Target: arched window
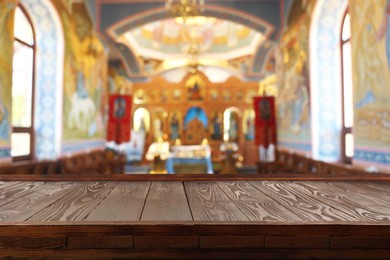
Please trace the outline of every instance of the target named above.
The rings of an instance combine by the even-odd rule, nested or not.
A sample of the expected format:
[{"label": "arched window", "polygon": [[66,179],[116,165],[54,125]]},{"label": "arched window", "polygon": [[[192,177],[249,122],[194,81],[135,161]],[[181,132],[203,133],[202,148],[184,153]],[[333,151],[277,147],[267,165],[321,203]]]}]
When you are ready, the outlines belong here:
[{"label": "arched window", "polygon": [[14,161],[19,160],[31,160],[34,156],[34,142],[33,119],[34,97],[34,79],[35,41],[34,32],[31,21],[24,9],[19,5],[16,9],[15,13],[14,40],[13,69],[12,84],[12,123],[11,146],[11,154]]},{"label": "arched window", "polygon": [[351,163],[354,152],[354,145],[352,129],[353,127],[353,97],[352,74],[352,67],[351,44],[351,31],[350,16],[347,9],[343,22],[341,33],[341,47],[342,81],[342,87],[343,91],[342,95],[343,105],[343,117],[342,140],[343,145],[342,150],[342,159],[344,163]]}]

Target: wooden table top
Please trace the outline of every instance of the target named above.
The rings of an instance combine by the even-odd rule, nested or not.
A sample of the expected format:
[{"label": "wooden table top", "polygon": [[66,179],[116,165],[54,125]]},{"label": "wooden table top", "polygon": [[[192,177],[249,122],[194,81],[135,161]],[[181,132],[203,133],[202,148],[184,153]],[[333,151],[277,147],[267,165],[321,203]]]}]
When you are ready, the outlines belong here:
[{"label": "wooden table top", "polygon": [[147,181],[106,180],[102,180],[24,181],[0,181],[0,225],[15,223],[93,223],[148,223],[152,222],[193,224],[200,223],[224,224],[228,223],[285,224],[346,224],[355,223],[371,225],[388,225],[390,221],[390,182],[370,181],[325,181],[280,180],[276,181],[264,180],[198,180]]}]

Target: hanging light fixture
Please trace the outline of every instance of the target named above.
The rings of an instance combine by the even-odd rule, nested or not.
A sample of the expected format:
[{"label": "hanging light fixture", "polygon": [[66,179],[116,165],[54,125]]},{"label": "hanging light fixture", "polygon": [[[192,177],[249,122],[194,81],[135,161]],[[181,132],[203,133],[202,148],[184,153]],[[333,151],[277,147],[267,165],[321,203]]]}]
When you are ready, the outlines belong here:
[{"label": "hanging light fixture", "polygon": [[184,23],[189,17],[194,17],[200,15],[204,10],[204,0],[167,0],[165,6],[166,10],[174,17],[178,17],[182,18]]},{"label": "hanging light fixture", "polygon": [[169,15],[180,20],[176,21],[183,26],[185,34],[185,44],[188,46],[183,50],[188,57],[188,59],[186,67],[186,71],[192,74],[196,74],[199,68],[198,57],[201,51],[199,44],[196,39],[192,36],[189,28],[187,27],[191,25],[191,21],[189,18],[195,19],[202,15],[204,11],[204,0],[166,0],[165,7]]}]

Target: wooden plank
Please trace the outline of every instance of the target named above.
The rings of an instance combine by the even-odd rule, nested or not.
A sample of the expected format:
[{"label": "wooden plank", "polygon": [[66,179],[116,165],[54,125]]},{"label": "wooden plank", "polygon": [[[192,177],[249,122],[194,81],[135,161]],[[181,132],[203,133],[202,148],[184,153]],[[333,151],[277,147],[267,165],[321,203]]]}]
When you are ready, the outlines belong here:
[{"label": "wooden plank", "polygon": [[134,247],[134,240],[133,236],[102,235],[98,236],[82,236],[72,235],[67,237],[67,249],[128,249]]},{"label": "wooden plank", "polygon": [[353,236],[334,236],[330,238],[330,244],[331,248],[373,248],[378,249],[380,248],[385,249],[389,249],[390,247],[390,237],[379,236],[377,237],[354,236]]},{"label": "wooden plank", "polygon": [[329,236],[319,236],[321,235],[313,236],[299,236],[298,234],[295,236],[265,236],[265,248],[329,248]]},{"label": "wooden plank", "polygon": [[263,181],[261,182],[250,182],[254,187],[270,197],[286,208],[286,209],[300,217],[302,221],[351,221],[354,219],[348,214],[341,210],[333,208],[333,205],[329,205],[328,200],[320,200],[319,197],[309,192],[303,192],[303,188],[296,183],[298,182],[290,181],[282,181],[278,182],[268,181]]},{"label": "wooden plank", "polygon": [[141,218],[141,221],[193,221],[182,182],[153,182],[149,191]]},{"label": "wooden plank", "polygon": [[189,182],[185,182],[185,186],[194,220],[199,221],[247,221],[249,220],[232,201],[223,191],[219,186],[217,182],[202,182],[193,181]]},{"label": "wooden plank", "polygon": [[[329,183],[322,183],[315,186],[314,184],[309,187],[305,183],[299,182],[295,182],[296,186],[300,189],[292,193],[304,194],[315,198],[320,203],[325,203],[332,207],[334,215],[344,221],[363,221],[367,222],[374,221],[388,221],[390,218],[390,209],[376,204],[374,198],[375,194],[380,198],[380,193],[374,193],[370,199],[364,196],[358,196],[350,195],[350,193],[347,189],[343,194],[342,190],[338,190]],[[390,207],[390,202],[388,202],[386,207]]]},{"label": "wooden plank", "polygon": [[0,181],[0,192],[4,189],[8,187],[16,185],[20,183],[21,182],[15,181]]},{"label": "wooden plank", "polygon": [[151,182],[122,182],[117,185],[107,197],[89,214],[85,220],[100,221],[135,221],[140,220],[141,215],[143,208],[145,204],[146,196],[150,188]]},{"label": "wooden plank", "polygon": [[0,248],[3,249],[55,249],[53,248],[60,249],[66,247],[66,237],[36,237],[18,236],[12,235],[7,237],[1,236],[0,239]]},{"label": "wooden plank", "polygon": [[134,236],[134,249],[160,249],[165,248],[163,249],[184,248],[198,248],[199,240],[197,236],[182,236]]},{"label": "wooden plank", "polygon": [[66,195],[56,201],[46,208],[37,213],[28,220],[30,221],[83,221],[93,209],[97,207],[100,203],[111,191],[119,182],[105,181],[91,181],[89,182],[80,182],[81,185]]},{"label": "wooden plank", "polygon": [[[342,182],[339,181],[335,182],[299,182],[301,186],[310,189],[318,191],[317,195],[323,197],[331,197],[337,194],[344,198],[356,201],[364,201],[365,204],[381,205],[388,206],[390,205],[390,186],[388,183],[382,184],[377,183],[357,182]],[[385,190],[381,188],[387,188]]]},{"label": "wooden plank", "polygon": [[18,198],[28,194],[39,188],[40,186],[44,184],[45,183],[41,181],[37,182],[30,182],[24,181],[22,182],[11,182],[13,185],[8,186],[1,190],[0,191],[0,206],[8,203]]},{"label": "wooden plank", "polygon": [[264,236],[200,236],[200,248],[264,248]]},{"label": "wooden plank", "polygon": [[217,183],[224,192],[243,213],[252,221],[298,221],[302,219],[296,215],[292,212],[281,205],[276,201],[263,193],[259,190],[254,188],[249,182],[241,181],[233,181],[229,182],[225,181],[223,183],[222,181]]},{"label": "wooden plank", "polygon": [[11,202],[0,206],[0,221],[24,221],[28,219],[32,216],[37,212],[45,208],[52,203],[56,201],[63,196],[71,192],[79,184],[75,184],[72,182],[49,182],[38,186],[32,186],[35,188],[32,190],[28,190],[31,192],[20,192],[17,194],[21,197],[17,197]]},{"label": "wooden plank", "polygon": [[169,249],[137,250],[111,249],[101,250],[97,249],[77,250],[16,250],[1,250],[0,257],[7,259],[54,259],[58,260],[79,259],[160,259],[195,260],[204,259],[211,260],[232,259],[236,260],[259,259],[298,259],[296,260],[309,259],[325,260],[334,259],[354,259],[389,260],[390,250],[386,249],[373,249],[369,250],[365,249],[276,249],[225,249],[217,250],[213,248],[200,250],[195,248],[183,248],[181,249]]}]

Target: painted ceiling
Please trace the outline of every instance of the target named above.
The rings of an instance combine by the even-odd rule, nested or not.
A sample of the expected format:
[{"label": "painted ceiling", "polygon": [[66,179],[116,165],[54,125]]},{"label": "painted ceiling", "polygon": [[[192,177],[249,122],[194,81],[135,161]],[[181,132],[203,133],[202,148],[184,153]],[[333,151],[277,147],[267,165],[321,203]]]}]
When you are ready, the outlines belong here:
[{"label": "painted ceiling", "polygon": [[180,19],[172,17],[164,8],[165,0],[99,0],[96,5],[96,22],[101,34],[112,50],[111,58],[121,61],[125,68],[127,75],[134,80],[142,80],[154,73],[171,73],[175,69],[182,69],[195,61],[199,66],[213,68],[207,71],[223,70],[227,73],[239,75],[243,78],[260,78],[264,72],[265,65],[280,35],[286,11],[285,3],[289,0],[206,0],[204,11],[201,15],[184,24]]},{"label": "painted ceiling", "polygon": [[181,19],[168,19],[152,22],[129,31],[124,34],[124,41],[141,56],[155,59],[182,58],[187,58],[191,56],[214,58],[226,60],[254,54],[258,46],[264,38],[261,33],[237,23],[210,17],[195,17],[185,24],[181,23]]}]

